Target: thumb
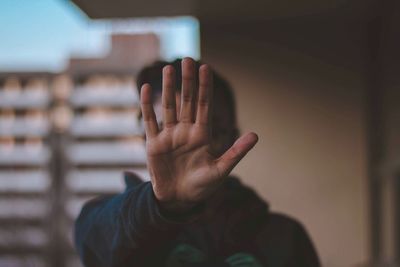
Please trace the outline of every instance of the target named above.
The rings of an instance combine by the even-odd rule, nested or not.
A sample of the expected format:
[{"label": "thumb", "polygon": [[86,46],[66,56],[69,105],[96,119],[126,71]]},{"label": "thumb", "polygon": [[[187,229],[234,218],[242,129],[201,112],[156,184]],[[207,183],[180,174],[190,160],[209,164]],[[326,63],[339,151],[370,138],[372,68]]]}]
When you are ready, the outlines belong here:
[{"label": "thumb", "polygon": [[255,145],[258,141],[258,137],[255,133],[251,132],[240,137],[221,157],[216,160],[216,166],[220,174],[224,176],[228,175],[233,169],[240,161]]}]

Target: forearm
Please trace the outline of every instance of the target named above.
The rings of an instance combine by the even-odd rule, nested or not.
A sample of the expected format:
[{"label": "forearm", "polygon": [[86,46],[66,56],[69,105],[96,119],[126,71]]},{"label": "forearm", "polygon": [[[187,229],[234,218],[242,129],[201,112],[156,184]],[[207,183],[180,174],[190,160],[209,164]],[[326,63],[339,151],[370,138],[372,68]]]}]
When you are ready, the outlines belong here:
[{"label": "forearm", "polygon": [[110,198],[90,202],[86,204],[76,222],[75,237],[76,246],[84,264],[89,267],[92,266],[124,266],[128,263],[132,266],[138,266],[157,250],[160,249],[174,239],[182,226],[182,224],[174,220],[168,219],[161,214],[150,183],[144,183],[133,188],[130,188],[123,193]]}]

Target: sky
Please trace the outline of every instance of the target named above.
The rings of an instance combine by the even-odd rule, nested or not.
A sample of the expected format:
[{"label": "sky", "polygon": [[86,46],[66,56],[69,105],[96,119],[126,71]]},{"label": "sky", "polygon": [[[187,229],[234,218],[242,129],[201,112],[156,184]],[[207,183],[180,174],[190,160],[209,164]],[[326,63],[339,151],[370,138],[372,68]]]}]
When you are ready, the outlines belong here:
[{"label": "sky", "polygon": [[159,35],[161,43],[161,53],[164,59],[169,60],[176,57],[191,56],[198,59],[200,55],[199,46],[199,28],[198,21],[191,17],[163,18],[149,19],[107,20],[91,20],[78,8],[66,0],[0,0],[0,71],[51,71],[56,72],[64,69],[68,59],[71,55],[85,57],[100,57],[106,55],[110,47],[110,33],[122,33],[153,32]]}]

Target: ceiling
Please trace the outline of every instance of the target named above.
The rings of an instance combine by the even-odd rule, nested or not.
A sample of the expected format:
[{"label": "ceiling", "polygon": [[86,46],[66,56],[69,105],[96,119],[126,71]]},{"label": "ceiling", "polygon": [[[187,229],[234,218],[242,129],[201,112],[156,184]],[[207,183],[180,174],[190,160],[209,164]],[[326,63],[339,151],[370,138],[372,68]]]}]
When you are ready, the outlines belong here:
[{"label": "ceiling", "polygon": [[308,16],[310,15],[333,14],[338,11],[348,17],[362,17],[369,14],[374,10],[373,6],[374,0],[266,0],[232,0],[228,1],[204,0],[148,0],[144,1],[134,0],[99,0],[95,1],[89,0],[70,0],[75,4],[91,18],[95,19],[108,18],[126,18],[176,16],[189,15],[197,17],[202,21],[225,21],[229,22],[268,19],[277,19]]}]

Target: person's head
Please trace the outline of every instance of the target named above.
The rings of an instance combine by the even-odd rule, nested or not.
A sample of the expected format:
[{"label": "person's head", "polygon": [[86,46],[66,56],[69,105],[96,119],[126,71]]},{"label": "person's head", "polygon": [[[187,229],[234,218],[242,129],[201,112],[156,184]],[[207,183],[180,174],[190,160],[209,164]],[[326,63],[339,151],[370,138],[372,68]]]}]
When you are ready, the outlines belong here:
[{"label": "person's head", "polygon": [[[213,109],[211,121],[212,121],[212,145],[215,153],[221,154],[229,148],[237,138],[239,133],[237,127],[235,101],[233,92],[228,82],[215,72],[213,72]],[[161,118],[162,69],[166,66],[169,65],[173,66],[176,72],[176,82],[177,86],[176,91],[176,100],[177,108],[179,111],[180,103],[180,87],[182,79],[181,64],[181,59],[178,59],[172,62],[158,61],[151,65],[146,67],[140,71],[137,80],[137,87],[140,91],[141,86],[146,83],[150,84],[152,88],[154,108],[158,119],[162,119]],[[200,65],[200,62],[196,62],[197,70]]]}]

